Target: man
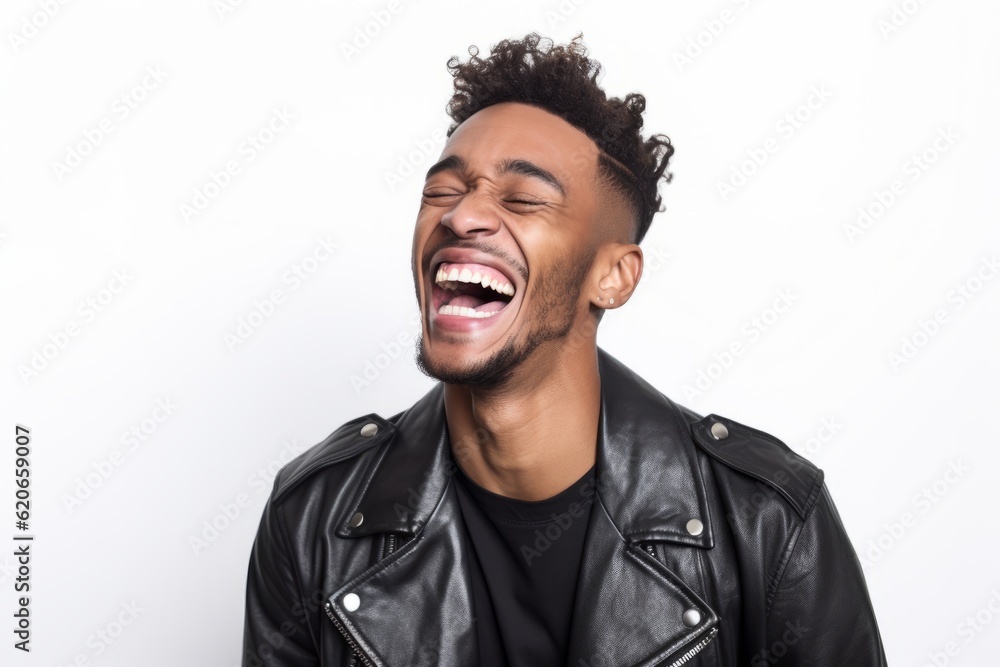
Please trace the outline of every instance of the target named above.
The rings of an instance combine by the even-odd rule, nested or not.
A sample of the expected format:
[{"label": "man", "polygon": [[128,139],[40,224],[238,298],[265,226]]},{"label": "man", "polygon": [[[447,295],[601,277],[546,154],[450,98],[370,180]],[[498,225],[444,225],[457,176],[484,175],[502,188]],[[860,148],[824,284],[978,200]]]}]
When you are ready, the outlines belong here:
[{"label": "man", "polygon": [[641,137],[644,97],[607,98],[596,82],[600,69],[577,40],[557,47],[533,34],[497,44],[489,57],[449,61],[456,87],[448,110],[455,122],[439,160],[428,172],[413,238],[412,270],[423,323],[418,352],[419,367],[440,382],[413,406],[387,419],[374,413],[353,419],[280,471],[265,510],[250,561],[243,665],[525,665],[885,665],[880,636],[860,566],[819,470],[770,435],[715,414],[703,416],[675,403],[596,345],[596,329],[605,311],[626,304],[641,278],[643,258],[639,244],[662,202],[656,190],[674,150],[666,136]]}]

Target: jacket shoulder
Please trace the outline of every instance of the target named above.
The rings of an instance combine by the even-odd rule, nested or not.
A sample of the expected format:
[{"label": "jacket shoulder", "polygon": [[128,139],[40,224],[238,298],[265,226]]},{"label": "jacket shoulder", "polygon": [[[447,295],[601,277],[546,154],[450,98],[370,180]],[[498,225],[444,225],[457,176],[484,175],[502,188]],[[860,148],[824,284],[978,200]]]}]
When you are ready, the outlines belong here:
[{"label": "jacket shoulder", "polygon": [[375,413],[371,413],[353,419],[343,424],[322,441],[311,447],[289,462],[281,469],[276,477],[271,501],[276,503],[287,496],[291,491],[315,473],[336,463],[350,459],[390,439],[395,433],[394,421],[398,418],[398,414],[386,419]]},{"label": "jacket shoulder", "polygon": [[703,417],[686,410],[689,419],[692,436],[697,445],[711,457],[728,467],[763,482],[777,491],[796,511],[803,520],[819,497],[824,477],[823,471],[806,458],[793,451],[782,441],[770,434],[713,413]]}]

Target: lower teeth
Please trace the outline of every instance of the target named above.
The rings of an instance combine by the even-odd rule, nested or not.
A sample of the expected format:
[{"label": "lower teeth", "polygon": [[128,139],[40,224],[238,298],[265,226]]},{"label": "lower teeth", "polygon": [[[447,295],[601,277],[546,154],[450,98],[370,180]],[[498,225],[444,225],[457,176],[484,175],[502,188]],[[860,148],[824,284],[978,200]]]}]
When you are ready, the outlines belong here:
[{"label": "lower teeth", "polygon": [[444,315],[455,315],[473,318],[482,318],[494,316],[501,311],[483,312],[477,311],[471,308],[465,307],[457,307],[449,305],[442,305],[439,309],[438,313]]}]

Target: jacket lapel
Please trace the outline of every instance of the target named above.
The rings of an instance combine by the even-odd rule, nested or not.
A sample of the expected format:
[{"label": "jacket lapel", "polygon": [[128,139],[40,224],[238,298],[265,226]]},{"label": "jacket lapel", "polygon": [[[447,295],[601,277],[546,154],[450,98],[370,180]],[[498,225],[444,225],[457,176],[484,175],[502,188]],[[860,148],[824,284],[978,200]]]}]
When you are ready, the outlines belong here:
[{"label": "jacket lapel", "polygon": [[[567,665],[575,667],[594,666],[652,666],[661,664],[707,633],[718,622],[714,612],[659,562],[638,546],[625,540],[617,530],[602,503],[596,501],[592,507],[575,604]],[[688,610],[698,610],[700,622],[693,627],[686,626],[682,619]]]},{"label": "jacket lapel", "polygon": [[[712,548],[714,523],[708,509],[707,496],[687,424],[680,419],[680,411],[662,394],[599,347],[599,367],[601,375],[601,417],[598,438],[596,493],[589,521],[576,594],[568,665],[579,667],[594,665],[658,665],[680,654],[714,629],[718,622],[715,612],[680,579],[641,546],[661,541],[668,548]],[[702,521],[702,531],[695,536],[686,526],[691,519]],[[697,612],[698,622],[689,626],[685,621],[685,612]]]},{"label": "jacket lapel", "polygon": [[[719,622],[715,613],[678,577],[640,547],[640,542],[666,542],[681,548],[711,548],[713,537],[705,490],[687,427],[667,398],[598,347],[602,397],[597,459],[595,500],[591,508],[574,606],[569,665],[658,665],[701,638]],[[443,386],[440,382],[416,404],[393,420],[395,432],[377,451],[336,532],[347,539],[392,531],[413,537],[391,555],[345,583],[329,596],[333,612],[373,662],[381,667],[424,665],[455,667],[477,664],[477,650],[465,532],[452,477],[454,469],[443,408]],[[695,518],[705,527],[697,536],[684,527]],[[698,623],[684,623],[685,612],[697,611]],[[350,593],[359,606],[351,611],[344,601]],[[365,519],[355,527],[351,519],[359,512]]]},{"label": "jacket lapel", "polygon": [[[473,620],[468,552],[463,543],[465,531],[456,529],[462,521],[453,483],[449,484],[429,522],[421,532],[390,555],[330,595],[334,612],[375,664],[381,667],[439,666],[444,667],[464,667],[478,663],[478,649]],[[348,611],[344,604],[345,597],[353,593],[360,603],[355,611]]]}]

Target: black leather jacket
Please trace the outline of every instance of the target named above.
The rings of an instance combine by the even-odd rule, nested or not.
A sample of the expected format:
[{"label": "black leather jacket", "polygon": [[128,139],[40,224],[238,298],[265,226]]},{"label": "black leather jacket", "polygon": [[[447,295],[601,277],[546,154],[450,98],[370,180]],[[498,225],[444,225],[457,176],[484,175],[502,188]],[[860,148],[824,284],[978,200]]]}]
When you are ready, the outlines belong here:
[{"label": "black leather jacket", "polygon": [[[573,615],[568,665],[579,667],[706,665],[886,665],[885,655],[861,568],[819,469],[772,436],[715,414],[703,417],[675,403],[599,347],[601,399],[596,492],[589,521]],[[375,414],[354,419],[285,466],[277,476],[252,550],[247,588],[243,667],[271,666],[346,665],[473,667],[477,664],[477,648],[462,520],[451,474],[455,468],[443,410],[443,385],[439,383],[412,407],[386,420]]]}]

